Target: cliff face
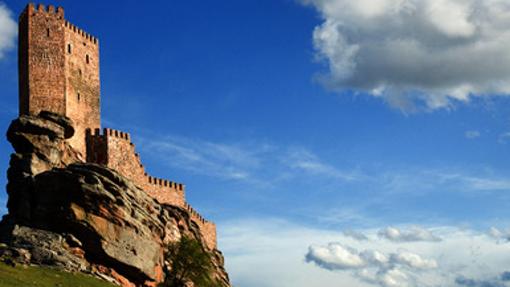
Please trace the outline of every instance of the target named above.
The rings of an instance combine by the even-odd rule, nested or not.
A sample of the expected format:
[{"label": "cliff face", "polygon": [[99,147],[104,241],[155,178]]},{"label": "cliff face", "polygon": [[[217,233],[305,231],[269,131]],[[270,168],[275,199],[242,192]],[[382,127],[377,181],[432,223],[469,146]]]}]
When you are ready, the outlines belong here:
[{"label": "cliff face", "polygon": [[[199,240],[206,251],[206,243],[200,232],[197,224],[186,209],[159,203],[117,172],[100,165],[81,162],[79,155],[65,141],[74,134],[72,124],[67,118],[44,112],[37,116],[23,116],[13,121],[7,133],[7,137],[14,147],[15,153],[11,155],[7,187],[9,212],[0,223],[0,241],[5,244],[0,249],[0,257],[8,256],[18,262],[45,265],[57,266],[70,271],[86,272],[124,286],[154,286],[164,279],[164,271],[170,269],[163,257],[166,245],[185,236]],[[228,276],[223,267],[223,258],[219,250],[213,250],[214,276],[225,286],[230,286]]]}]

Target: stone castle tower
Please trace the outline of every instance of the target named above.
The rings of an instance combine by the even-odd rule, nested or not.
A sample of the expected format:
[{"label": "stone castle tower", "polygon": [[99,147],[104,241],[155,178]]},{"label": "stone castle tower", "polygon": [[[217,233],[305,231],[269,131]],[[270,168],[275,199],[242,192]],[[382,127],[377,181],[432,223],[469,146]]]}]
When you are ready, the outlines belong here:
[{"label": "stone castle tower", "polygon": [[72,119],[75,124],[75,134],[70,140],[70,144],[85,157],[86,152],[85,137],[86,128],[95,129],[100,127],[100,92],[99,69],[99,44],[97,39],[65,20],[63,8],[50,6],[46,9],[42,4],[36,8],[33,4],[29,4],[19,19],[19,115],[30,114],[37,114],[42,110],[46,110],[67,116]]},{"label": "stone castle tower", "polygon": [[99,43],[98,39],[65,20],[63,7],[59,7],[29,4],[21,14],[19,20],[19,115],[36,115],[45,110],[69,117],[74,122],[75,134],[68,141],[71,146],[81,154],[84,161],[104,165],[117,171],[134,182],[141,189],[160,202],[174,205],[186,209],[206,240],[208,247],[212,249],[216,248],[216,227],[214,223],[206,220],[186,202],[184,184],[150,176],[146,171],[128,133],[106,128],[101,131],[100,118]]}]

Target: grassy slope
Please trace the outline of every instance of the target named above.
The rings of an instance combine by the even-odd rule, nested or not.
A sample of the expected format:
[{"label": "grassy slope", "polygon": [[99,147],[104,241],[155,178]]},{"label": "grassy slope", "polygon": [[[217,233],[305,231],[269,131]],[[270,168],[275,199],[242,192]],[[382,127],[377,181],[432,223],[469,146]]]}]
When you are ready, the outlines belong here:
[{"label": "grassy slope", "polygon": [[75,274],[63,272],[48,268],[38,267],[27,267],[21,266],[15,267],[11,267],[3,263],[0,263],[0,287],[65,287],[69,286],[76,287],[111,287],[116,286],[84,274]]}]

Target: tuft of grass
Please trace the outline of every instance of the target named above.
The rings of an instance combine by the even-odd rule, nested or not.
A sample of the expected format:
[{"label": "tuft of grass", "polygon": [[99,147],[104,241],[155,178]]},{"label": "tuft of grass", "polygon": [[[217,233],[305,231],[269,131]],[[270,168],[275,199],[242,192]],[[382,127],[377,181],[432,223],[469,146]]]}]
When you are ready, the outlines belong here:
[{"label": "tuft of grass", "polygon": [[46,267],[16,266],[15,268],[0,262],[0,287],[69,287],[114,287],[115,285],[84,274],[73,273],[69,273]]}]

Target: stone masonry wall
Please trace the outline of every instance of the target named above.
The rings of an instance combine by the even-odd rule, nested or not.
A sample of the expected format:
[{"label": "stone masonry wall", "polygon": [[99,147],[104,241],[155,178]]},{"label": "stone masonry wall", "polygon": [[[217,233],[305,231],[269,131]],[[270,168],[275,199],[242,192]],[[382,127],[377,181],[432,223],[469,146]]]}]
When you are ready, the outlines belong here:
[{"label": "stone masonry wall", "polygon": [[85,132],[87,128],[94,130],[100,127],[100,91],[99,68],[99,44],[97,39],[67,21],[64,21],[65,46],[66,106],[66,115],[74,121],[75,125],[75,136],[69,140],[70,144],[84,155],[86,151],[85,142]]},{"label": "stone masonry wall", "polygon": [[68,116],[75,124],[75,135],[69,140],[70,144],[84,156],[86,151],[85,142],[85,132],[87,128],[95,129],[100,127],[100,114],[99,47],[98,40],[94,37],[73,25],[64,19],[64,10],[60,7],[37,5],[29,4],[20,16],[19,33],[19,111],[20,115],[27,114],[37,115],[40,111],[45,110]]},{"label": "stone masonry wall", "polygon": [[205,220],[197,211],[192,208],[189,204],[185,203],[185,207],[191,215],[193,221],[197,223],[201,232],[203,237],[205,238],[207,246],[211,249],[213,249],[217,247],[217,242],[216,225],[212,222]]},{"label": "stone masonry wall", "polygon": [[92,133],[87,133],[87,144],[88,148],[87,155],[87,161],[105,165],[117,171],[134,182],[142,189],[162,203],[166,203],[182,207],[184,207],[185,201],[185,188],[183,184],[153,177],[147,174],[133,143],[130,140],[130,134],[121,131],[105,128],[102,135],[98,128]]},{"label": "stone masonry wall", "polygon": [[47,11],[43,5],[38,5],[37,10],[33,4],[29,4],[19,18],[19,86],[19,107],[20,115],[27,114],[37,114],[42,110],[46,110],[60,114],[65,114],[65,68],[64,47],[64,12],[62,8],[55,10],[54,6],[49,6]]}]

